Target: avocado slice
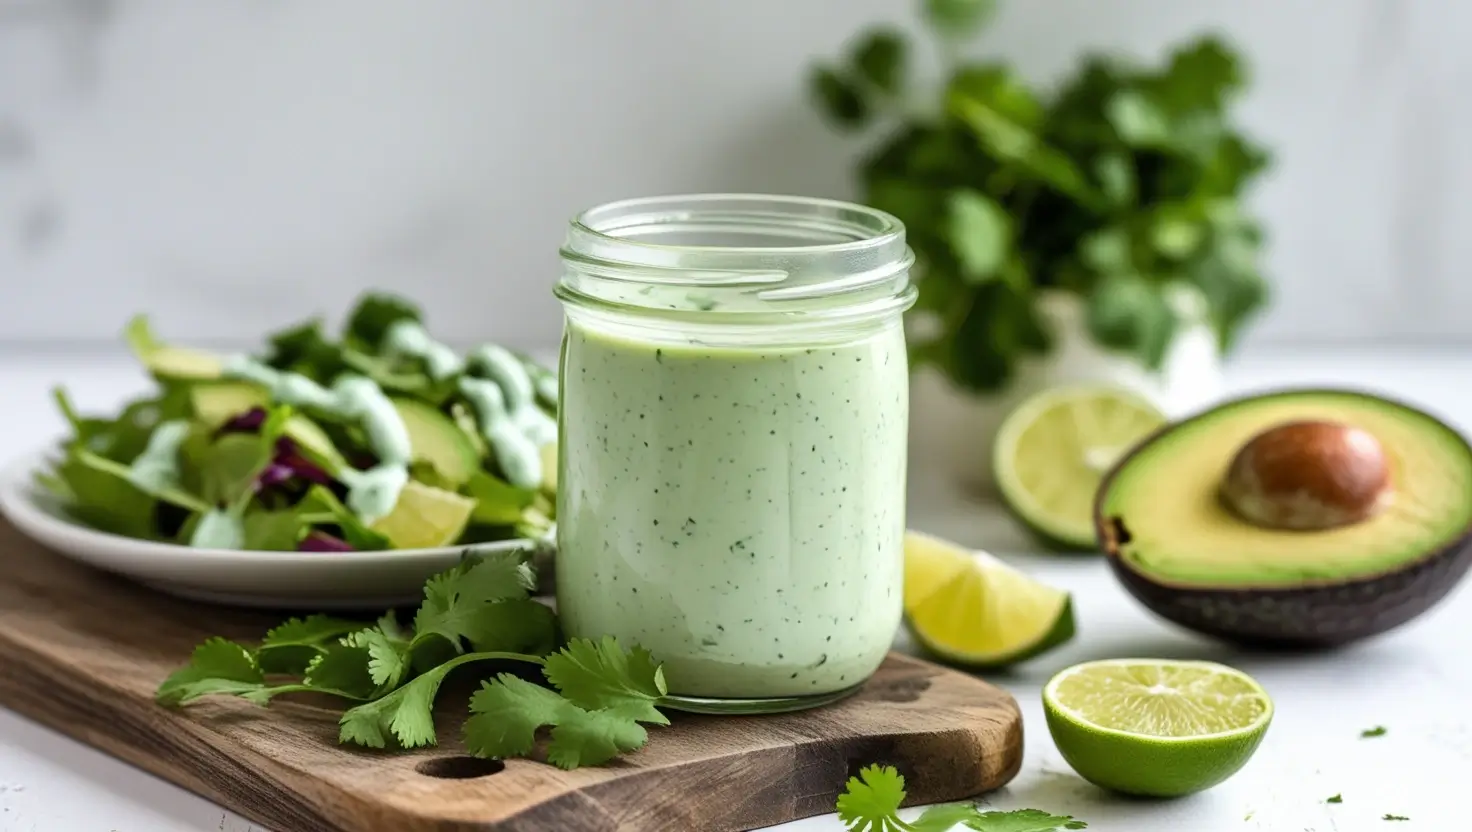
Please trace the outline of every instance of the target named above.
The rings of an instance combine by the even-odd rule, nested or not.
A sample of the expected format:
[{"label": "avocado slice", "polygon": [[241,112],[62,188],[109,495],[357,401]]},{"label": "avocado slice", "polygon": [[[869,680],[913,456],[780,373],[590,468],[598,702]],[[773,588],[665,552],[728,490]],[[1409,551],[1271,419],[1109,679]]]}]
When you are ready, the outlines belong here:
[{"label": "avocado slice", "polygon": [[429,464],[443,481],[444,486],[452,490],[460,489],[481,467],[481,456],[468,436],[449,416],[423,401],[404,397],[393,397],[392,402],[407,430],[414,460]]},{"label": "avocado slice", "polygon": [[224,368],[223,360],[218,356],[204,351],[167,345],[159,341],[153,332],[146,316],[138,315],[131,319],[125,328],[124,335],[130,348],[151,374],[162,380],[187,381],[222,379]]},{"label": "avocado slice", "polygon": [[[218,428],[230,419],[258,407],[265,407],[269,402],[269,395],[263,387],[247,382],[220,381],[196,384],[189,389],[191,406],[197,420],[210,429]],[[298,413],[291,415],[284,428],[284,434],[296,442],[306,452],[335,473],[348,465],[328,435],[312,420]]]},{"label": "avocado slice", "polygon": [[[1293,646],[1332,646],[1374,635],[1411,620],[1445,596],[1472,564],[1472,447],[1457,431],[1414,407],[1366,393],[1343,390],[1291,390],[1236,399],[1166,428],[1136,447],[1105,478],[1096,497],[1095,523],[1100,545],[1118,578],[1134,596],[1163,617],[1198,631],[1239,642]],[[1339,426],[1357,441],[1377,441],[1383,490],[1365,513],[1323,528],[1291,529],[1266,525],[1233,508],[1235,491],[1224,486],[1251,444],[1286,427]],[[1331,445],[1289,448],[1301,458],[1272,457],[1276,474],[1334,490],[1361,472],[1346,469],[1345,448]],[[1313,496],[1301,488],[1285,498],[1302,501]],[[1251,481],[1266,493],[1266,479]]]}]

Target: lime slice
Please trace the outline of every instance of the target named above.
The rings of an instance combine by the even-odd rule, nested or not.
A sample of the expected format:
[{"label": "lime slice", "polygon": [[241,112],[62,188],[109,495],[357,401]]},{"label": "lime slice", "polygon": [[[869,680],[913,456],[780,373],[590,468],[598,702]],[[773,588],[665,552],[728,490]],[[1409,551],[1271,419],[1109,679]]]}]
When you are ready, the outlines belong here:
[{"label": "lime slice", "polygon": [[985,552],[972,552],[944,540],[915,532],[907,532],[905,539],[904,606],[908,628],[921,645],[947,663],[973,669],[991,669],[1011,665],[1044,652],[1071,639],[1075,629],[1070,595],[1040,583]]},{"label": "lime slice", "polygon": [[404,487],[392,511],[372,524],[371,528],[388,538],[394,549],[432,548],[453,544],[462,534],[476,505],[474,499],[410,480]]},{"label": "lime slice", "polygon": [[1063,758],[1084,778],[1101,787],[1128,794],[1159,797],[1181,796],[1210,788],[1234,774],[1250,759],[1266,732],[1274,711],[1272,700],[1256,681],[1238,670],[1212,662],[1147,659],[1122,659],[1091,662],[1064,669],[1050,680],[1042,692],[1048,727]]},{"label": "lime slice", "polygon": [[1164,425],[1168,420],[1156,407],[1134,394],[1114,388],[1093,386],[1073,386],[1048,389],[1026,400],[1009,414],[996,435],[993,454],[994,476],[1003,499],[1014,514],[1048,544],[1064,550],[1092,551],[1096,548],[1092,514],[1094,496],[1105,472],[1140,440]]}]

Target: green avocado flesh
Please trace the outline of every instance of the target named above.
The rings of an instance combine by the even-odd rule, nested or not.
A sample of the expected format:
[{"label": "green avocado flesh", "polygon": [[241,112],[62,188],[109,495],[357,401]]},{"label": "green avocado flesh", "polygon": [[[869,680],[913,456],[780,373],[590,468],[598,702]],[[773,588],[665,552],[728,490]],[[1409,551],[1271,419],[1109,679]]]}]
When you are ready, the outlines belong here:
[{"label": "green avocado flesh", "polygon": [[[1147,444],[1123,462],[1100,497],[1099,512],[1106,524],[1117,518],[1128,537],[1118,554],[1132,570],[1169,585],[1204,587],[1287,587],[1307,583],[1354,580],[1392,571],[1431,554],[1466,536],[1472,523],[1472,450],[1457,432],[1428,415],[1396,403],[1352,392],[1302,391],[1239,400],[1184,422]],[[1240,519],[1221,504],[1217,491],[1229,464],[1240,448],[1259,432],[1284,422],[1307,419],[1329,420],[1361,427],[1379,439],[1389,463],[1393,496],[1390,504],[1366,521],[1326,531],[1288,531],[1260,528]]]}]

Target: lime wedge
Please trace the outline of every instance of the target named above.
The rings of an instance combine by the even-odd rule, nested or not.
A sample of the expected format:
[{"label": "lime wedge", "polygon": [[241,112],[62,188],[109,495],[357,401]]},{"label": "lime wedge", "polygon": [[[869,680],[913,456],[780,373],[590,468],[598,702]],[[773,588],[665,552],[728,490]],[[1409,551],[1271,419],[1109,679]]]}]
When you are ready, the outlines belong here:
[{"label": "lime wedge", "polygon": [[984,552],[972,552],[946,541],[916,532],[907,532],[905,539],[904,606],[908,628],[921,645],[946,663],[979,670],[1005,667],[1035,656],[1069,640],[1075,631],[1070,595],[1043,584]]},{"label": "lime wedge", "polygon": [[394,549],[430,548],[451,545],[462,535],[476,505],[474,499],[410,480],[404,487],[392,511],[372,524],[371,528],[387,538]]},{"label": "lime wedge", "polygon": [[1160,797],[1182,796],[1214,786],[1237,772],[1252,756],[1268,728],[1274,709],[1270,697],[1256,681],[1238,670],[1212,662],[1147,659],[1118,659],[1086,663],[1065,669],[1051,679],[1042,692],[1048,727],[1062,756],[1082,777],[1102,787],[1127,794]]},{"label": "lime wedge", "polygon": [[1068,386],[1048,389],[1024,401],[1007,416],[996,436],[993,454],[994,476],[1001,496],[1011,511],[1048,545],[1069,551],[1092,551],[1096,548],[1092,514],[1093,499],[1104,474],[1136,443],[1168,422],[1165,416],[1149,402],[1127,391],[1099,386]]}]

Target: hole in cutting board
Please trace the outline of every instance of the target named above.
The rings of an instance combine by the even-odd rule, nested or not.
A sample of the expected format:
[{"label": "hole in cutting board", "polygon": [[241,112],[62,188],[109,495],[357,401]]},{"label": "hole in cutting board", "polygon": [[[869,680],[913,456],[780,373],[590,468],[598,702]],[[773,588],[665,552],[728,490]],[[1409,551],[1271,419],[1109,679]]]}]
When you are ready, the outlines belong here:
[{"label": "hole in cutting board", "polygon": [[504,771],[505,765],[502,761],[461,755],[457,756],[434,758],[420,762],[415,768],[416,772],[426,776],[442,779],[469,779],[492,775]]}]

